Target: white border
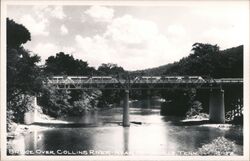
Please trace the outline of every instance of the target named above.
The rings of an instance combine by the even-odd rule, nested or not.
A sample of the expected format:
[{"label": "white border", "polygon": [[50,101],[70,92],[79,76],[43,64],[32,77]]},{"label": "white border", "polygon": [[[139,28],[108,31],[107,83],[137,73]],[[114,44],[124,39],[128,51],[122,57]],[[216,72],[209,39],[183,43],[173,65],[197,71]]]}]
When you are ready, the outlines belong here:
[{"label": "white border", "polygon": [[[6,21],[5,21],[7,14],[7,5],[98,5],[127,6],[199,6],[200,2],[204,3],[208,6],[214,4],[215,1],[211,0],[202,1],[188,0],[182,1],[184,0],[171,1],[167,0],[149,1],[134,1],[136,0],[130,1],[83,1],[58,1],[38,1],[30,0],[22,1],[2,0],[1,3],[1,57],[0,55],[1,65],[0,71],[1,77],[1,91],[0,96],[1,106],[1,160],[55,160],[97,160],[214,160],[222,160],[233,161],[238,160],[245,161],[249,160],[249,116],[249,90],[250,92],[249,83],[249,61],[250,63],[249,54],[249,25],[247,26],[248,32],[245,39],[246,41],[244,45],[244,123],[243,127],[244,129],[243,156],[222,156],[218,157],[214,156],[209,157],[199,156],[145,156],[147,157],[139,156],[75,156],[7,156],[6,153],[7,152],[6,145],[6,133],[7,135],[6,126]],[[246,3],[249,10],[249,0],[230,0],[230,3]],[[216,1],[216,4],[217,5],[221,5],[223,6],[226,1],[220,0],[222,1]]]}]

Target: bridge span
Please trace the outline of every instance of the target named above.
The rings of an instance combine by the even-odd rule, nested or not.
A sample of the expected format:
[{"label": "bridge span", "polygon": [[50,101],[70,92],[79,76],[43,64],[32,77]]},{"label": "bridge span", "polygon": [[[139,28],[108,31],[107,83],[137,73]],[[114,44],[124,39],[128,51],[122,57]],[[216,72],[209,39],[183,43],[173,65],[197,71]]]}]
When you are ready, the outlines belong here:
[{"label": "bridge span", "polygon": [[133,89],[146,89],[149,91],[155,89],[166,89],[177,88],[182,89],[191,88],[202,89],[206,89],[210,90],[209,103],[209,120],[214,123],[225,123],[224,91],[223,88],[228,86],[229,88],[234,86],[239,87],[243,87],[243,78],[222,78],[218,79],[208,78],[204,78],[200,76],[147,76],[127,77],[126,79],[117,77],[107,76],[53,76],[48,78],[46,84],[59,90],[72,90],[95,89],[121,89],[125,91],[124,94],[123,120],[123,127],[130,126],[129,115],[129,91]]}]

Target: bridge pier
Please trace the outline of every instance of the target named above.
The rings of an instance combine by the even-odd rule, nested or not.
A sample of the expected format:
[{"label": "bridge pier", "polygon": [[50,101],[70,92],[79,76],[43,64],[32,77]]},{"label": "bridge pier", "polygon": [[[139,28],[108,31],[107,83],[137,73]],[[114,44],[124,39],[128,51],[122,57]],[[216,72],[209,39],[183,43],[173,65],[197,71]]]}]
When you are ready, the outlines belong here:
[{"label": "bridge pier", "polygon": [[34,100],[34,120],[32,121],[36,122],[37,120],[38,115],[37,104],[37,97],[35,95]]},{"label": "bridge pier", "polygon": [[213,89],[210,91],[209,106],[209,121],[213,123],[225,123],[225,115],[224,98],[224,90],[220,89]]},{"label": "bridge pier", "polygon": [[24,115],[24,123],[27,124],[31,124],[37,121],[38,114],[37,105],[37,98],[38,97],[34,96],[31,98],[33,99],[32,102],[33,100],[32,104],[34,105],[32,105],[34,109],[33,110],[33,111],[26,112]]},{"label": "bridge pier", "polygon": [[147,90],[147,97],[146,104],[146,108],[150,108],[151,106],[151,91],[149,90]]},{"label": "bridge pier", "polygon": [[129,113],[129,90],[125,90],[124,100],[123,111],[123,127],[129,127],[130,126]]}]

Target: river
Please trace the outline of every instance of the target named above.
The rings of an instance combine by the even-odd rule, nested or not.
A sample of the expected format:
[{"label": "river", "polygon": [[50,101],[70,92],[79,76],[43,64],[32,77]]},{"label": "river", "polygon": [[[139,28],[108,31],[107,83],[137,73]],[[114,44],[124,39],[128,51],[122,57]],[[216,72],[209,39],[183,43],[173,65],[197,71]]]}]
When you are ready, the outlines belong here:
[{"label": "river", "polygon": [[125,128],[121,126],[122,114],[122,108],[113,108],[111,109],[101,110],[87,113],[81,117],[64,118],[64,121],[70,122],[70,124],[47,124],[42,126],[50,127],[44,130],[35,130],[19,139],[20,143],[18,149],[25,150],[26,155],[89,155],[133,155],[137,156],[144,155],[168,155],[196,155],[197,149],[217,138],[223,136],[227,139],[235,142],[237,147],[236,155],[243,155],[243,131],[242,126],[226,126],[223,128],[218,128],[218,126],[196,125],[182,125],[176,124],[181,118],[162,116],[160,114],[160,109],[153,109],[131,108],[130,111],[130,116],[131,126]]}]

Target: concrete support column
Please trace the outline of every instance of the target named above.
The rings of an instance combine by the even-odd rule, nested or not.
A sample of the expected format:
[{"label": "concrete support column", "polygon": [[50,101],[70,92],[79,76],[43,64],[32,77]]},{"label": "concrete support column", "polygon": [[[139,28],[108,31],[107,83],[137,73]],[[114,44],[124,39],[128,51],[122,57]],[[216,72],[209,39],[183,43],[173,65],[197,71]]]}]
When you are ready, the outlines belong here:
[{"label": "concrete support column", "polygon": [[130,126],[129,115],[129,90],[125,90],[124,100],[123,113],[123,126],[126,127]]},{"label": "concrete support column", "polygon": [[151,91],[149,90],[147,90],[147,97],[146,104],[146,108],[151,108]]},{"label": "concrete support column", "polygon": [[214,123],[225,123],[225,115],[224,98],[224,90],[218,89],[213,89],[210,91],[209,108],[209,120]]},{"label": "concrete support column", "polygon": [[38,115],[37,104],[37,98],[35,95],[34,100],[34,105],[33,103],[34,109],[34,115],[33,122],[36,122],[37,120]]},{"label": "concrete support column", "polygon": [[35,122],[37,118],[38,114],[37,107],[37,98],[38,97],[34,96],[32,98],[32,105],[34,109],[32,110],[34,111],[27,111],[24,115],[24,123],[27,124],[31,124]]}]

